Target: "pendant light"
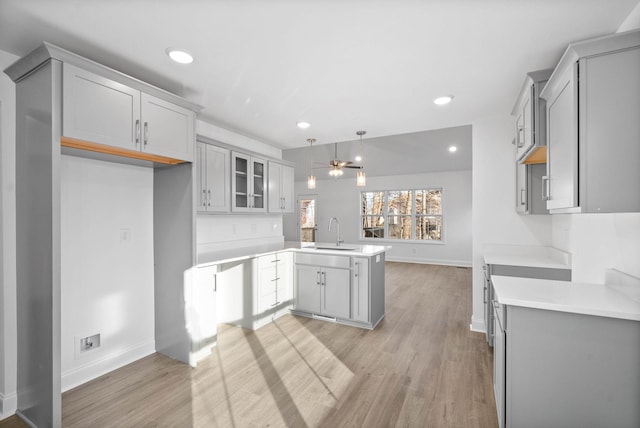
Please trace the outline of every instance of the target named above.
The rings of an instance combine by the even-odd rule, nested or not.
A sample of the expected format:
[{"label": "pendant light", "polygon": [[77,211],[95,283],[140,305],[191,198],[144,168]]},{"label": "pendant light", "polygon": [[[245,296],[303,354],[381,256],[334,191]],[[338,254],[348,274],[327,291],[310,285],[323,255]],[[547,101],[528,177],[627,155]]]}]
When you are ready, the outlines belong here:
[{"label": "pendant light", "polygon": [[366,175],[364,169],[364,164],[363,166],[364,158],[362,137],[366,134],[366,131],[362,130],[361,131],[357,131],[356,133],[360,138],[360,154],[362,158],[361,167],[361,169],[357,172],[356,179],[356,184],[359,188],[366,185]]},{"label": "pendant light", "polygon": [[309,171],[310,175],[308,176],[307,183],[307,188],[310,189],[315,189],[316,187],[316,178],[313,174],[312,170],[313,166],[313,157],[312,146],[316,139],[312,138],[306,139],[308,140],[306,141],[310,143],[310,154],[309,158],[310,162],[310,169]]}]

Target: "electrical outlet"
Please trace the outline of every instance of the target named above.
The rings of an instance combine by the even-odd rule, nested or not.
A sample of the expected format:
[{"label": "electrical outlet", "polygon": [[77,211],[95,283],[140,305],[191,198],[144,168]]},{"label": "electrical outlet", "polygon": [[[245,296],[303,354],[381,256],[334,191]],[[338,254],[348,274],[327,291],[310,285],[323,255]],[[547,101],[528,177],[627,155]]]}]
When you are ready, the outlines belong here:
[{"label": "electrical outlet", "polygon": [[85,337],[80,339],[80,351],[81,353],[96,349],[100,347],[100,334],[96,334],[91,336]]},{"label": "electrical outlet", "polygon": [[124,229],[120,229],[120,235],[119,233],[121,243],[126,243],[130,242],[131,238],[131,230],[127,228],[122,228]]}]

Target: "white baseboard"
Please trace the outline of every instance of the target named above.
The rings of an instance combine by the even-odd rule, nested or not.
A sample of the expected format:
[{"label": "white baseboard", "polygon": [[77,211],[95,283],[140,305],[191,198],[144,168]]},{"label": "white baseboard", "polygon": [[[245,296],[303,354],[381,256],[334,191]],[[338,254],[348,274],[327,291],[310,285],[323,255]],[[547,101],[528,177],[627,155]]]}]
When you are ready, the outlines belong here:
[{"label": "white baseboard", "polygon": [[484,317],[480,318],[472,317],[472,318],[470,326],[470,330],[476,332],[486,333],[486,326],[484,321]]},{"label": "white baseboard", "polygon": [[13,415],[14,415],[17,409],[17,392],[7,393],[0,393],[0,420],[4,419]]},{"label": "white baseboard", "polygon": [[155,340],[151,340],[122,351],[109,354],[97,360],[89,362],[83,365],[67,371],[63,372],[61,378],[61,385],[62,393],[98,377],[154,353],[155,351]]},{"label": "white baseboard", "polygon": [[387,254],[385,260],[393,262],[403,262],[410,263],[427,264],[440,265],[460,267],[471,267],[472,265],[471,261],[457,260],[428,259],[421,258],[403,257],[392,257]]}]

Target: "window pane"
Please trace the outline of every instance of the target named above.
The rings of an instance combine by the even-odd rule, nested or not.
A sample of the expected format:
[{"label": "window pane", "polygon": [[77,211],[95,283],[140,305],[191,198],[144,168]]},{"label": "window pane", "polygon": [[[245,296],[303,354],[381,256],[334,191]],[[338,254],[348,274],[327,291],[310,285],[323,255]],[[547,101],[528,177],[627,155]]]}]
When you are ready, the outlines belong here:
[{"label": "window pane", "polygon": [[410,216],[394,216],[397,222],[391,224],[391,217],[389,217],[389,238],[394,239],[411,239],[412,220]]},{"label": "window pane", "polygon": [[384,207],[384,192],[361,192],[362,198],[362,215],[382,215]]},{"label": "window pane", "polygon": [[442,240],[442,216],[416,216],[416,240]]},{"label": "window pane", "polygon": [[411,199],[412,191],[388,191],[388,216],[407,215],[411,215]]},{"label": "window pane", "polygon": [[423,214],[442,215],[442,210],[441,204],[442,190],[440,189],[431,189],[429,190],[416,190],[416,214]]},{"label": "window pane", "polygon": [[362,237],[367,238],[384,238],[384,216],[363,216],[362,219],[363,224],[362,227]]}]

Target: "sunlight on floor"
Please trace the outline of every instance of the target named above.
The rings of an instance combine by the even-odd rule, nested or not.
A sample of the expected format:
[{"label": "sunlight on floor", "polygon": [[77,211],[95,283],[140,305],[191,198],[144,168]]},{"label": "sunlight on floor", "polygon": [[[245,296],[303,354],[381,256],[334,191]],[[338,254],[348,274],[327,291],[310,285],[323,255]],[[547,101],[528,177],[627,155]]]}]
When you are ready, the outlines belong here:
[{"label": "sunlight on floor", "polygon": [[[336,357],[330,349],[293,317],[287,317],[286,321],[277,320],[256,332],[235,327],[223,326],[218,345],[204,363],[211,368],[213,378],[208,380],[221,383],[224,388],[210,389],[206,378],[199,379],[192,383],[192,396],[197,398],[193,401],[192,413],[195,426],[205,423],[212,423],[218,426],[240,427],[250,425],[291,426],[313,426],[332,410],[339,407],[340,399],[347,390],[354,376],[353,372]],[[252,362],[234,360],[233,355],[252,354],[254,358]],[[255,415],[261,415],[258,421]]]}]

